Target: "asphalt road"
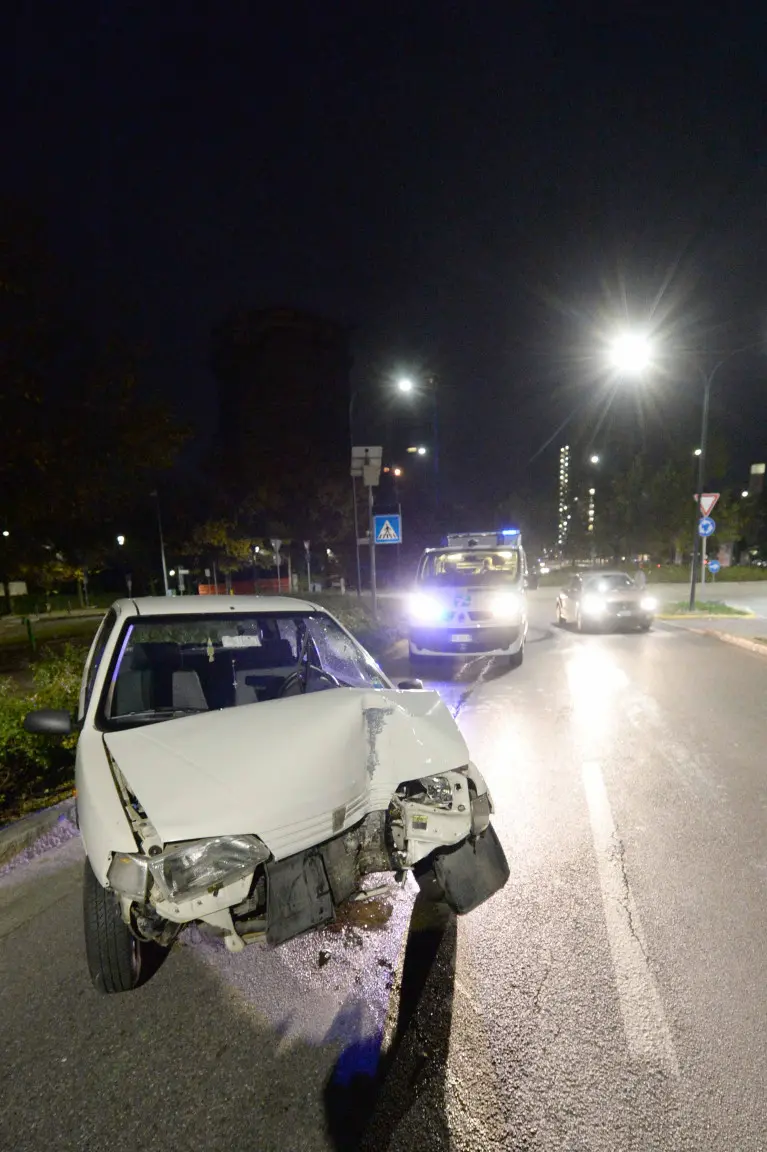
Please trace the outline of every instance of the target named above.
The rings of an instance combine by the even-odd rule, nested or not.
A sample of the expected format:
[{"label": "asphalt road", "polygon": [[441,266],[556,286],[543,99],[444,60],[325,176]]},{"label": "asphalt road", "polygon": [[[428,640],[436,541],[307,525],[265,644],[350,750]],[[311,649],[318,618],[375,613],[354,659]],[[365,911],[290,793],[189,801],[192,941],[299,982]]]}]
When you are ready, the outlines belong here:
[{"label": "asphalt road", "polygon": [[[252,948],[237,958],[195,939],[176,949],[151,983],[130,996],[100,998],[90,988],[81,951],[79,841],[62,829],[62,844],[0,879],[0,1085],[0,1147],[31,1149],[182,1148],[213,1150],[441,1149],[676,1150],[755,1152],[767,1148],[767,1017],[764,982],[767,967],[767,766],[764,760],[767,659],[686,630],[660,625],[649,634],[575,635],[551,627],[553,593],[530,595],[532,626],[526,661],[516,672],[482,659],[455,666],[453,679],[434,672],[495,795],[497,827],[511,864],[511,882],[490,903],[457,922],[413,903],[412,889],[364,906],[337,932],[311,935],[270,954]],[[404,657],[391,668],[402,679],[409,671]]]}]

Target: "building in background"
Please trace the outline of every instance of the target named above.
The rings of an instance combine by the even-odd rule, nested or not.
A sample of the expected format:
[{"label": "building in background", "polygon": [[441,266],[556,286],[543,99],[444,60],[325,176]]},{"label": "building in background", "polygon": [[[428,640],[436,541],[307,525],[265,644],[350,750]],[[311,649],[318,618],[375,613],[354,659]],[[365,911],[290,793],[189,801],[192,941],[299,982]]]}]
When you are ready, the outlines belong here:
[{"label": "building in background", "polygon": [[311,472],[318,477],[348,474],[349,441],[350,333],[346,327],[327,319],[293,309],[270,309],[239,312],[229,317],[214,333],[212,365],[219,389],[219,415],[218,448],[229,476],[248,486],[277,481],[291,468],[294,474]]},{"label": "building in background", "polygon": [[568,537],[571,515],[569,511],[570,473],[570,449],[568,444],[560,448],[559,455],[558,500],[558,524],[557,545],[560,550],[566,547]]}]

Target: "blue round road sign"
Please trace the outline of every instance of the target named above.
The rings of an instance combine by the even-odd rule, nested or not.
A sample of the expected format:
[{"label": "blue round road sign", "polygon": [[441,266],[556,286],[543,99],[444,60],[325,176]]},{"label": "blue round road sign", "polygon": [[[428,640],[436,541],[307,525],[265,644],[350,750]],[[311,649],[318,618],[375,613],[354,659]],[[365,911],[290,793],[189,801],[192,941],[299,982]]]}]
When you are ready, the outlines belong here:
[{"label": "blue round road sign", "polygon": [[710,517],[702,517],[699,522],[698,530],[701,537],[709,537],[714,533],[716,525],[714,520]]},{"label": "blue round road sign", "polygon": [[719,561],[714,559],[708,562],[708,568],[709,572],[715,575],[720,571],[721,565]]}]

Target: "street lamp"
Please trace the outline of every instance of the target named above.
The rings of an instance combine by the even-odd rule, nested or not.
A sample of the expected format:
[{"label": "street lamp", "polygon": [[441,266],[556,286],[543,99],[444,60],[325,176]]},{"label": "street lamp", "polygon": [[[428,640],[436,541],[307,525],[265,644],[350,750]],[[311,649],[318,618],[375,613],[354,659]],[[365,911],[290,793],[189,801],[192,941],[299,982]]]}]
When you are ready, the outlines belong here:
[{"label": "street lamp", "polygon": [[598,465],[600,461],[600,456],[597,454],[592,454],[590,458],[590,463],[593,465]]},{"label": "street lamp", "polygon": [[6,538],[7,538],[11,535],[10,534],[9,530],[3,530],[2,532],[2,536]]},{"label": "street lamp", "polygon": [[403,393],[411,393],[413,390],[413,382],[408,378],[400,378],[397,384],[398,390]]},{"label": "street lamp", "polygon": [[614,338],[610,346],[609,358],[613,368],[625,376],[640,376],[650,367],[652,359],[652,345],[647,336],[641,333],[623,332]]},{"label": "street lamp", "polygon": [[118,546],[122,547],[125,543],[125,536],[123,535],[118,535],[116,538]]},{"label": "street lamp", "polygon": [[697,447],[694,451],[694,456],[699,457],[700,457],[702,452],[701,448]]},{"label": "street lamp", "polygon": [[741,497],[745,499],[749,497],[749,491],[745,490],[744,489],[741,493]]},{"label": "street lamp", "polygon": [[161,555],[161,559],[165,596],[169,595],[168,573],[166,561],[165,549],[160,507],[159,492],[155,490],[149,494],[155,499],[156,505],[156,513]]}]

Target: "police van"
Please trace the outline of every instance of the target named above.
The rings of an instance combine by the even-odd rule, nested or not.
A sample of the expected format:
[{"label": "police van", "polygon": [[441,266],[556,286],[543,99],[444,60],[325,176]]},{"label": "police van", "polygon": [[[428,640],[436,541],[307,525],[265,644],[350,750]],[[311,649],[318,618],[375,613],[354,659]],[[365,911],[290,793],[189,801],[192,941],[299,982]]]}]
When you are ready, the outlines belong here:
[{"label": "police van", "polygon": [[525,590],[526,560],[519,529],[506,528],[496,531],[448,535],[443,547],[426,549],[419,562],[415,587],[408,604],[410,660],[415,663],[436,657],[459,655],[507,656],[514,668],[522,663],[528,626]]}]

